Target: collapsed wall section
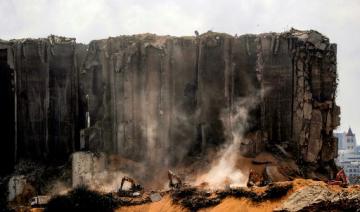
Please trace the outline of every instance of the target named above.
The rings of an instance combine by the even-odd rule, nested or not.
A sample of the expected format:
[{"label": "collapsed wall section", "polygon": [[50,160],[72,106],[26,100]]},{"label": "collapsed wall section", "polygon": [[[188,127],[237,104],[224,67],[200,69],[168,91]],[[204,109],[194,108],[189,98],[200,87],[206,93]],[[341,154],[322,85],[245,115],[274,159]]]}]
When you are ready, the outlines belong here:
[{"label": "collapsed wall section", "polygon": [[293,107],[293,137],[296,142],[300,160],[308,163],[327,162],[333,160],[337,155],[337,141],[332,132],[340,123],[339,115],[341,109],[335,104],[337,82],[336,57],[336,44],[329,44],[329,39],[314,31],[307,33],[297,31],[293,34],[298,38],[295,42],[291,40],[293,51],[294,90]]}]

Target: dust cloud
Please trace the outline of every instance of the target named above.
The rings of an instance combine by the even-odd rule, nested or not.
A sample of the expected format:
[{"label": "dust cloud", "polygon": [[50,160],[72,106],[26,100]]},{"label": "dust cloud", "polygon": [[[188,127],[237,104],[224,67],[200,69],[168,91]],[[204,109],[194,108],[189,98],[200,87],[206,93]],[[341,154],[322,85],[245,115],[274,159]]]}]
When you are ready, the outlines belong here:
[{"label": "dust cloud", "polygon": [[[216,158],[212,163],[210,170],[206,173],[197,178],[195,184],[200,184],[206,182],[210,188],[218,189],[219,188],[223,188],[230,184],[235,184],[238,186],[246,186],[247,176],[243,171],[236,168],[236,164],[240,153],[240,145],[249,126],[250,118],[249,114],[251,110],[255,108],[259,103],[260,93],[259,91],[259,95],[251,97],[245,97],[237,100],[234,105],[233,109],[230,113],[230,134],[222,150],[221,149]],[[223,117],[226,117],[225,112]]]}]

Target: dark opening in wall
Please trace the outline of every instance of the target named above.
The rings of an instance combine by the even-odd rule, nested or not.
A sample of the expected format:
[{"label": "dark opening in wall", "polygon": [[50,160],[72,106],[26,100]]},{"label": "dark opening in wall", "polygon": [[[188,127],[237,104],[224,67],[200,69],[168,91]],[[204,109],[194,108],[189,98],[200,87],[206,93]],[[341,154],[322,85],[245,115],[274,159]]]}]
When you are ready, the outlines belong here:
[{"label": "dark opening in wall", "polygon": [[0,141],[0,164],[1,168],[0,171],[0,175],[8,173],[12,169],[14,162],[15,141],[14,137],[15,133],[15,119],[14,96],[14,88],[13,84],[14,80],[13,71],[9,66],[7,62],[7,49],[0,49],[0,118],[0,134],[1,138]]}]

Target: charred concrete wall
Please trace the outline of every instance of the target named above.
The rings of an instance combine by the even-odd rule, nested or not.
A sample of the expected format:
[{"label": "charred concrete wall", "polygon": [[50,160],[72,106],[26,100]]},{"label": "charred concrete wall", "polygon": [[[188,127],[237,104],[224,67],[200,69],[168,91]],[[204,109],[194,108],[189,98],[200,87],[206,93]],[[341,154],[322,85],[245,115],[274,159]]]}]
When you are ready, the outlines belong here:
[{"label": "charred concrete wall", "polygon": [[0,40],[0,97],[1,101],[0,106],[0,112],[1,116],[0,127],[1,142],[0,153],[0,159],[2,167],[0,174],[4,174],[11,170],[14,164],[15,154],[14,156],[15,148],[14,150],[15,132],[15,95],[14,76],[14,72],[13,67],[10,67],[8,61],[9,59],[8,50],[10,47],[7,43]]},{"label": "charred concrete wall", "polygon": [[156,151],[178,151],[177,146],[192,149],[197,146],[202,148],[222,143],[228,134],[225,129],[229,129],[230,122],[221,119],[229,117],[235,102],[243,97],[255,96],[260,92],[261,104],[251,112],[253,117],[248,130],[250,142],[245,140],[243,146],[250,155],[263,151],[266,144],[281,144],[296,155],[299,160],[312,163],[320,161],[329,161],[336,156],[337,149],[335,139],[332,135],[332,130],[339,125],[339,108],[335,105],[336,82],[336,44],[330,44],[328,39],[315,31],[292,31],[284,33],[272,33],[234,37],[224,34],[210,32],[197,37],[182,37],[160,36],[148,34],[132,36],[124,36],[91,42],[83,74],[81,80],[90,99],[90,113],[92,124],[100,129],[106,149],[131,157],[142,157],[150,152],[157,155]]},{"label": "charred concrete wall", "polygon": [[335,105],[336,85],[336,45],[329,42],[328,38],[315,31],[302,31],[293,30],[283,33],[269,33],[254,35],[231,36],[227,34],[209,32],[198,36],[186,37],[159,36],[151,34],[118,37],[92,41],[88,46],[76,44],[74,40],[50,36],[48,39],[12,41],[8,43],[13,56],[13,68],[16,74],[17,138],[17,156],[44,157],[53,156],[57,158],[84,147],[90,149],[116,153],[129,158],[157,163],[169,164],[180,161],[189,153],[200,153],[211,147],[222,144],[231,134],[232,126],[231,115],[238,101],[246,97],[255,97],[259,102],[250,113],[251,117],[241,149],[245,155],[255,155],[269,146],[277,144],[282,146],[294,155],[299,162],[314,164],[321,162],[331,162],[337,152],[337,143],[331,131],[339,125],[339,107]]},{"label": "charred concrete wall", "polygon": [[[11,118],[16,124],[8,125],[12,128],[11,148],[0,148],[10,154],[15,159],[24,157],[40,159],[54,159],[65,158],[74,151],[76,142],[79,138],[79,124],[78,97],[79,93],[78,84],[78,73],[76,60],[82,48],[80,44],[76,44],[74,39],[51,36],[46,39],[32,39],[12,40],[8,42],[4,42],[7,48],[0,49],[7,52],[7,65],[13,70],[11,83],[13,84],[15,93],[12,102],[6,99],[5,103],[14,104],[10,111],[2,110],[2,114],[11,114],[12,110],[17,112]],[[86,49],[83,52],[85,56]]]}]

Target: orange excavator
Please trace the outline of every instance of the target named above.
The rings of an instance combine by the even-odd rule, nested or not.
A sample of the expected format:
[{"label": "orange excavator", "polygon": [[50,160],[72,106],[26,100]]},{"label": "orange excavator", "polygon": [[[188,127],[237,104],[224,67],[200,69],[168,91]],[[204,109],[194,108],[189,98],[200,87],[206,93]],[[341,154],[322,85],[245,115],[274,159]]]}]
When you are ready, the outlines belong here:
[{"label": "orange excavator", "polygon": [[327,182],[327,184],[332,185],[340,185],[346,187],[349,183],[348,179],[344,170],[345,169],[340,169],[340,170],[336,175],[336,176],[335,180],[331,180]]},{"label": "orange excavator", "polygon": [[263,177],[258,174],[255,170],[251,169],[250,168],[249,175],[247,185],[247,187],[260,186],[262,185]]}]

